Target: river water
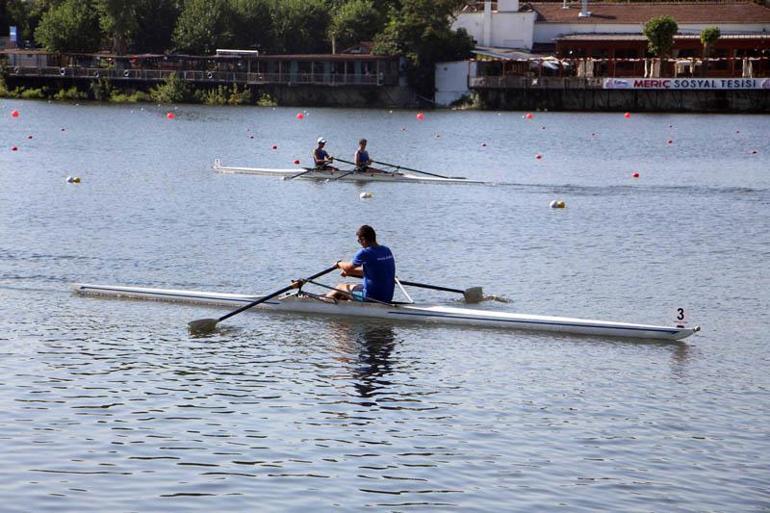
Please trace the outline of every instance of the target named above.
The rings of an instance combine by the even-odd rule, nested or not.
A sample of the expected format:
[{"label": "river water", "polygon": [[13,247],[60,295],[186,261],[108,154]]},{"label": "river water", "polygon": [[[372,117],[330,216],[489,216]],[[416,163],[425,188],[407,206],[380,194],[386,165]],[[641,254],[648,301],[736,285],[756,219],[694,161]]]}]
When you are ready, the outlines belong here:
[{"label": "river water", "polygon": [[[770,312],[770,171],[770,116],[537,113],[529,120],[519,112],[430,112],[419,122],[412,111],[311,109],[298,121],[297,109],[78,105],[3,100],[0,116],[0,511],[106,511],[569,511],[738,512],[770,509]],[[671,325],[679,307],[703,330],[681,344],[251,313],[234,316],[210,337],[193,337],[186,330],[187,321],[228,311],[177,304],[85,298],[71,295],[69,283],[88,282],[258,293],[282,289],[290,279],[312,274],[356,251],[355,229],[370,223],[395,254],[401,278],[462,288],[477,286],[510,302],[488,301],[483,308]],[[230,165],[285,167],[308,157],[318,135],[327,138],[329,152],[350,159],[359,137],[367,137],[373,158],[435,172],[487,180],[494,186],[318,183],[211,172],[215,157]],[[414,299],[454,303],[455,296],[413,289]],[[554,199],[565,200],[566,209],[548,208]],[[66,176],[80,176],[81,184],[66,183]]]}]

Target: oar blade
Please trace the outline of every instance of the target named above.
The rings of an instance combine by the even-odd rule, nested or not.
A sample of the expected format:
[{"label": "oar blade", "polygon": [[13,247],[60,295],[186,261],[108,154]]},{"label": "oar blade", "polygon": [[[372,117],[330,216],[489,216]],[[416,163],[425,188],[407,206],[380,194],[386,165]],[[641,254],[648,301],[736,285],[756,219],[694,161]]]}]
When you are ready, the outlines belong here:
[{"label": "oar blade", "polygon": [[466,302],[469,303],[476,303],[480,302],[484,300],[484,296],[482,287],[472,287],[465,290],[463,294]]},{"label": "oar blade", "polygon": [[203,333],[209,333],[214,331],[219,320],[219,319],[208,318],[204,319],[200,319],[192,321],[188,323],[188,328],[190,332],[198,334]]}]

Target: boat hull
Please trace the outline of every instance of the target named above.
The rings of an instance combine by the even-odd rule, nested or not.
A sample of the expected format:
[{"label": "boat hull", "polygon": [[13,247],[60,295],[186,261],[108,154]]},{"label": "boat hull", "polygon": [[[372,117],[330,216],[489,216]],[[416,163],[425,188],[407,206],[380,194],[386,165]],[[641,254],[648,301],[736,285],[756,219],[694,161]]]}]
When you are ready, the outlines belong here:
[{"label": "boat hull", "polygon": [[[389,305],[349,301],[325,302],[311,296],[298,295],[292,292],[253,307],[253,309],[304,314],[364,318],[388,319],[396,321],[429,323],[553,332],[575,334],[665,340],[680,340],[700,331],[698,327],[689,328],[638,324],[564,317],[544,316],[437,305],[405,304]],[[75,284],[71,287],[75,293],[82,295],[179,302],[206,305],[226,306],[237,308],[257,300],[262,296],[197,291],[87,284]]]},{"label": "boat hull", "polygon": [[409,183],[482,184],[486,182],[471,180],[464,178],[444,178],[420,175],[406,172],[388,173],[355,172],[351,173],[347,170],[330,171],[314,170],[298,176],[305,168],[288,169],[241,167],[223,166],[217,158],[212,167],[216,172],[226,174],[244,174],[279,177],[283,178],[296,177],[296,179],[321,181],[328,180],[351,182],[386,182]]}]

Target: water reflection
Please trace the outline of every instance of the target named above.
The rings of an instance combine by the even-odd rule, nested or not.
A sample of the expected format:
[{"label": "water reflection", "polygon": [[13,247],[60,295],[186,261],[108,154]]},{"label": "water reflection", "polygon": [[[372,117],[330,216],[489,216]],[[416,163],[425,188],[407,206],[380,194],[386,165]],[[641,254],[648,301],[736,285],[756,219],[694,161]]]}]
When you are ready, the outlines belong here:
[{"label": "water reflection", "polygon": [[[337,351],[341,354],[340,359],[349,363],[352,376],[354,380],[353,385],[358,396],[365,399],[372,399],[381,394],[383,389],[393,383],[385,378],[393,372],[392,365],[392,354],[397,342],[393,327],[388,325],[366,324],[357,324],[336,324],[332,329]],[[362,403],[371,406],[376,405],[375,401]]]}]

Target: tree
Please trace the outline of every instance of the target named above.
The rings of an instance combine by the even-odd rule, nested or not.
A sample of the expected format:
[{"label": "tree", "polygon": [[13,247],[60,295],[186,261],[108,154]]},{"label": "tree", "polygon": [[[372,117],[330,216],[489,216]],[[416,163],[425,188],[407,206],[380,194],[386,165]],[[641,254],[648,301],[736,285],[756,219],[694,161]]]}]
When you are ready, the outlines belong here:
[{"label": "tree", "polygon": [[351,0],[339,6],[332,18],[329,27],[329,35],[332,45],[332,52],[336,53],[337,46],[344,48],[361,41],[369,41],[379,32],[383,29],[385,20],[381,13],[375,8],[372,0]]},{"label": "tree", "polygon": [[102,38],[97,11],[90,0],[64,0],[63,2],[53,7],[43,15],[34,33],[36,41],[41,44],[50,52],[76,52],[91,53],[99,50]]},{"label": "tree", "polygon": [[139,2],[132,0],[96,0],[96,4],[100,17],[100,25],[105,34],[112,38],[112,50],[116,53],[122,55],[126,54],[128,50],[129,42],[138,28],[138,22],[137,9]]},{"label": "tree", "polygon": [[721,30],[716,26],[711,26],[703,29],[700,35],[700,39],[703,46],[703,55],[704,59],[703,72],[704,77],[707,73],[708,65],[708,60],[714,45],[721,36]]},{"label": "tree", "polygon": [[326,37],[330,19],[329,10],[323,0],[274,0],[272,8],[272,22],[275,39],[274,51],[288,53],[318,53],[328,51],[326,43]]},{"label": "tree", "polygon": [[424,97],[432,98],[435,91],[435,63],[443,61],[461,60],[467,58],[474,47],[474,41],[463,28],[453,32],[451,25],[457,11],[464,4],[464,0],[412,0],[404,3],[398,11],[393,10],[390,20],[383,31],[375,37],[374,52],[387,55],[401,55],[407,59],[407,74],[410,84]]},{"label": "tree", "polygon": [[266,0],[230,0],[234,15],[233,19],[234,29],[234,47],[242,49],[267,49],[273,46],[273,31],[270,7]]},{"label": "tree", "polygon": [[669,16],[661,16],[649,20],[645,25],[643,31],[648,40],[648,48],[651,53],[659,57],[665,57],[669,55],[673,46],[674,36],[678,30],[678,26],[675,20]]},{"label": "tree", "polygon": [[176,50],[196,54],[211,54],[218,48],[230,48],[233,40],[232,27],[232,12],[228,0],[187,0],[177,22],[173,35],[173,43]]},{"label": "tree", "polygon": [[137,52],[152,52],[161,53],[172,47],[172,35],[181,10],[179,0],[142,0],[137,2],[137,27],[133,34],[132,49]]},{"label": "tree", "polygon": [[7,0],[6,4],[8,23],[17,27],[21,41],[34,40],[34,33],[44,13],[52,7],[54,0]]}]

